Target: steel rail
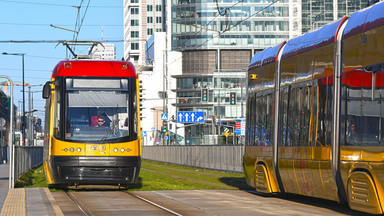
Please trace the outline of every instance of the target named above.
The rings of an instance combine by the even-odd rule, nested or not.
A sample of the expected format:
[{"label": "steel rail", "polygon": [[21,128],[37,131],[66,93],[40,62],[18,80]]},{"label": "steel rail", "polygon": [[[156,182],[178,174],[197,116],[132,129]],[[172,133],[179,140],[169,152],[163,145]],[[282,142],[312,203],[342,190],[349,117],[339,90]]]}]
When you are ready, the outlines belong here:
[{"label": "steel rail", "polygon": [[153,202],[142,197],[137,195],[130,192],[125,192],[127,191],[123,192],[124,193],[130,195],[134,197],[150,204],[167,212],[177,216],[183,216],[183,215],[169,209]]},{"label": "steel rail", "polygon": [[86,207],[80,205],[80,203],[76,201],[76,198],[70,194],[71,193],[65,191],[65,193],[72,201],[75,205],[79,208],[83,215],[88,216],[92,215]]}]

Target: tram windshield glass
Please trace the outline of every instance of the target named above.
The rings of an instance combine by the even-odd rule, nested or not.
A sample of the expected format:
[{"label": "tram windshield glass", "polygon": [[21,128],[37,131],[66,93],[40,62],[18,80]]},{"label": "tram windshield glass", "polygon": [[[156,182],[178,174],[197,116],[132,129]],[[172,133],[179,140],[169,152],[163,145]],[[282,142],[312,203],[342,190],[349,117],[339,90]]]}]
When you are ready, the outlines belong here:
[{"label": "tram windshield glass", "polygon": [[95,143],[120,142],[128,139],[123,139],[129,136],[129,102],[128,79],[111,80],[79,79],[66,79],[66,95],[65,132],[64,139],[73,141]]}]

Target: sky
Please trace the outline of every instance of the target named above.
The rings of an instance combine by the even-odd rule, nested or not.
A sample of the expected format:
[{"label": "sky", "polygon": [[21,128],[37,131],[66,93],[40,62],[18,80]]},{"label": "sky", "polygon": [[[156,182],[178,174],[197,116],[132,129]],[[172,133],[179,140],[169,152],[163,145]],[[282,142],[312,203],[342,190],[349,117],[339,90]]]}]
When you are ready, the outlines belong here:
[{"label": "sky", "polygon": [[[123,0],[67,0],[63,1],[41,0],[0,0],[0,75],[4,75],[8,76],[15,82],[22,82],[22,56],[2,55],[3,52],[12,53],[24,53],[24,79],[31,87],[31,91],[33,95],[33,109],[37,110],[35,113],[39,118],[44,119],[44,109],[45,101],[41,96],[42,85],[50,79],[53,69],[58,62],[65,59],[67,55],[66,48],[61,44],[55,42],[47,43],[36,43],[43,41],[73,40],[74,32],[51,27],[52,25],[72,30],[79,29],[74,26],[83,20],[77,39],[78,40],[109,41],[107,40],[115,41],[117,59],[123,59]],[[22,112],[22,86],[14,86],[14,103]],[[88,46],[76,46],[76,54],[87,54]],[[25,89],[25,108],[28,112],[28,86]],[[7,41],[32,41],[28,43],[12,43]],[[7,79],[0,78],[0,84]],[[81,5],[80,14],[77,7]],[[5,86],[0,86],[3,91]]]}]

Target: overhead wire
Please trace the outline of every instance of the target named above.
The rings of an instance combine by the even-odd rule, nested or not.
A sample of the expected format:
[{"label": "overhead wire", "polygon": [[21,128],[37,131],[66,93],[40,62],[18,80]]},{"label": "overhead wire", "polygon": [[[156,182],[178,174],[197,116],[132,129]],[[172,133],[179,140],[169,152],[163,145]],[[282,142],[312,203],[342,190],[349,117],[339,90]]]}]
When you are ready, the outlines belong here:
[{"label": "overhead wire", "polygon": [[[196,46],[190,49],[188,49],[188,51],[192,51],[195,50],[200,47],[217,37],[221,36],[223,34],[242,23],[243,22],[256,15],[260,13],[270,7],[276,3],[280,1],[281,0],[274,0],[269,4],[261,9],[257,11],[251,15],[241,20],[231,27],[224,30],[225,31],[220,32],[216,35],[212,36],[212,38],[207,38],[207,40]],[[172,64],[178,61],[183,58],[184,53],[183,52],[181,57],[176,59],[169,64]],[[184,51],[186,50],[181,50]]]},{"label": "overhead wire", "polygon": [[[0,0],[0,2],[14,3],[25,4],[39,5],[48,6],[66,7],[74,7],[73,5],[55,4],[50,3],[32,2],[22,1]],[[116,8],[120,9],[124,7],[120,6],[114,6],[102,5],[99,5],[95,6],[91,6],[89,7],[96,8]]]}]

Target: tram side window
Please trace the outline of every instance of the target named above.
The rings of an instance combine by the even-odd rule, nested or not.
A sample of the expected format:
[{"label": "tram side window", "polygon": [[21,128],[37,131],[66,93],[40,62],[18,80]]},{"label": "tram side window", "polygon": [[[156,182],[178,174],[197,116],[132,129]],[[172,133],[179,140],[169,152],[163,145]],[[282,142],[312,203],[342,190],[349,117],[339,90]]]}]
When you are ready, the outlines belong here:
[{"label": "tram side window", "polygon": [[309,105],[310,99],[310,87],[306,86],[300,88],[300,115],[301,115],[300,119],[301,123],[300,132],[300,145],[305,146],[307,146],[309,141],[309,134],[310,114],[310,103]]},{"label": "tram side window", "polygon": [[299,125],[300,121],[299,117],[299,105],[298,100],[299,102],[298,88],[296,87],[292,87],[289,92],[288,116],[288,129],[287,133],[288,145],[291,146],[298,146]]},{"label": "tram side window", "polygon": [[311,143],[312,147],[313,146],[321,147],[320,143],[317,142],[316,138],[317,130],[316,132],[318,121],[317,117],[318,113],[318,96],[317,98],[318,88],[317,81],[315,81],[311,84],[313,85],[310,87],[311,92],[310,95],[310,104],[309,106],[311,110],[310,111],[310,115],[312,115],[309,125],[312,128],[309,128],[309,139]]},{"label": "tram side window", "polygon": [[256,105],[256,94],[253,94],[252,99],[252,106],[251,123],[251,141],[252,145],[256,145],[255,139],[256,133],[255,135],[256,127],[256,116],[257,112]]},{"label": "tram side window", "polygon": [[261,141],[261,137],[263,122],[263,101],[262,95],[259,93],[257,94],[256,95],[256,109],[257,111],[255,117],[256,117],[255,122],[256,125],[255,130],[255,145],[259,146],[262,145]]},{"label": "tram side window", "polygon": [[317,109],[318,114],[317,131],[316,138],[317,136],[316,145],[319,146],[326,146],[326,130],[327,124],[326,126],[327,116],[327,86],[328,88],[327,78],[324,78],[317,80],[318,84],[318,93],[317,91],[318,97],[318,111]]},{"label": "tram side window", "polygon": [[367,146],[375,145],[379,145],[381,137],[380,136],[380,118],[381,120],[380,111],[380,98],[378,90],[376,90],[376,84],[379,88],[381,85],[381,81],[380,77],[377,77],[376,73],[372,71],[364,70],[363,74],[363,78],[362,99],[362,115],[363,125],[361,137],[362,145],[369,145]]},{"label": "tram side window", "polygon": [[287,134],[288,128],[287,122],[288,114],[288,92],[289,88],[287,87],[285,87],[281,89],[280,107],[279,114],[280,112],[279,121],[280,128],[279,130],[281,135],[279,145],[284,146],[288,146],[288,132]]},{"label": "tram side window", "polygon": [[266,108],[265,110],[267,111],[266,116],[266,138],[265,145],[273,145],[273,129],[274,121],[273,123],[274,118],[272,116],[274,112],[274,95],[273,93],[269,93],[266,97]]},{"label": "tram side window", "polygon": [[61,92],[59,87],[57,87],[55,88],[54,99],[54,136],[55,138],[62,139],[61,134],[60,128],[61,112]]},{"label": "tram side window", "polygon": [[253,145],[253,136],[251,132],[253,127],[254,112],[253,97],[255,96],[251,95],[248,97],[247,106],[247,111],[246,109],[247,117],[246,121],[247,127],[247,145]]}]

